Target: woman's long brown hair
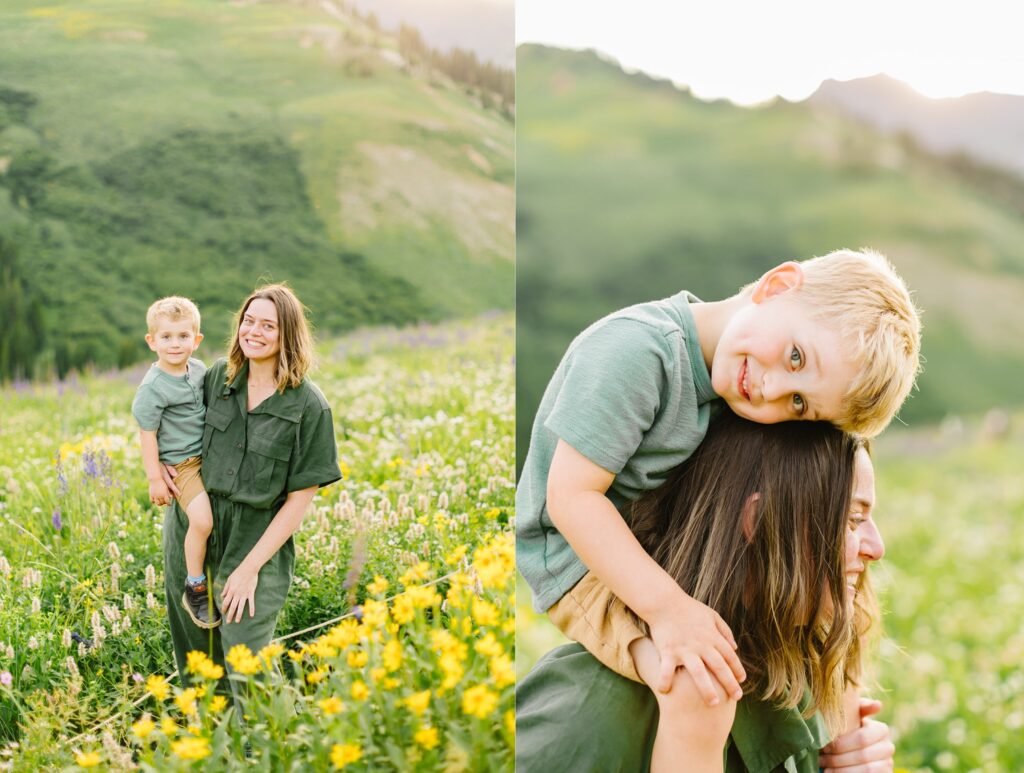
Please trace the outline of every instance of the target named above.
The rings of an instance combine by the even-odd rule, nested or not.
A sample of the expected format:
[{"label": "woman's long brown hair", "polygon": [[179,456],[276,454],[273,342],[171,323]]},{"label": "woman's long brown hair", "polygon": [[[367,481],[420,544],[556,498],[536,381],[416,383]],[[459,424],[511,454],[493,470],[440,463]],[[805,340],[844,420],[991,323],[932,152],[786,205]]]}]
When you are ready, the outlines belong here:
[{"label": "woman's long brown hair", "polygon": [[793,708],[808,690],[813,698],[808,714],[819,708],[831,729],[842,721],[842,696],[854,632],[845,603],[835,603],[827,616],[821,611],[823,598],[846,599],[844,551],[858,441],[824,422],[792,422],[767,426],[747,421],[724,409],[714,420],[698,450],[670,474],[668,481],[633,504],[631,526],[643,546],[689,595],[715,609],[732,629],[748,679],[743,688],[779,705]]}]

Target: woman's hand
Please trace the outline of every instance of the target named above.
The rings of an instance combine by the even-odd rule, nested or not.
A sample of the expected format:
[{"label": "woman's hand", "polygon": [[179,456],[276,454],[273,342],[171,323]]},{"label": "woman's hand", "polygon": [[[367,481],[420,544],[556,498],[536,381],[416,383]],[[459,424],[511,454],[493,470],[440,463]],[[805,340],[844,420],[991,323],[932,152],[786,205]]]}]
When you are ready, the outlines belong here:
[{"label": "woman's hand", "polygon": [[248,604],[251,618],[255,613],[255,605],[254,598],[258,580],[258,571],[253,571],[243,561],[231,574],[225,584],[221,597],[221,611],[225,625],[232,622],[237,623],[241,621],[246,604]]},{"label": "woman's hand", "polygon": [[894,769],[894,759],[895,747],[891,739],[889,725],[869,717],[880,712],[882,706],[879,701],[861,698],[859,709],[861,720],[859,728],[841,735],[823,749],[819,759],[819,766],[829,773],[836,771],[840,773],[891,773]]},{"label": "woman's hand", "polygon": [[[161,474],[166,487],[174,498],[180,497],[180,491],[175,484],[174,479],[179,473],[173,465],[165,464],[161,464]],[[168,502],[164,504],[170,504]]]}]

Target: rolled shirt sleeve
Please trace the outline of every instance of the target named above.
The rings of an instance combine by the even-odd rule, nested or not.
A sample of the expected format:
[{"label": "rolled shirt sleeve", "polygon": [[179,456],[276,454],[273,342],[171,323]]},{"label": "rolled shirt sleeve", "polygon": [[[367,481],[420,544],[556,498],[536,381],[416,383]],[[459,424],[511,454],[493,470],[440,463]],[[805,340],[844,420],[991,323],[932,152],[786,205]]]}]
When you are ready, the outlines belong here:
[{"label": "rolled shirt sleeve", "polygon": [[313,487],[327,486],[341,478],[332,412],[325,399],[316,387],[309,386],[316,392],[308,400],[301,416],[297,443],[291,457],[286,487],[288,493]]},{"label": "rolled shirt sleeve", "polygon": [[161,393],[152,383],[147,382],[140,385],[136,393],[132,406],[132,414],[143,431],[155,431],[159,428],[162,415],[164,410],[167,406],[166,396]]}]

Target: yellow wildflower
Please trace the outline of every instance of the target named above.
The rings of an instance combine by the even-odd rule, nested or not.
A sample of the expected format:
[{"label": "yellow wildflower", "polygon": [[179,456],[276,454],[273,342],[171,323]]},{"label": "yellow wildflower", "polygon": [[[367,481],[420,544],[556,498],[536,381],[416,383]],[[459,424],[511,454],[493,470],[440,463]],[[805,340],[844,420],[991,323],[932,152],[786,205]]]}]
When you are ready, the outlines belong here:
[{"label": "yellow wildflower", "polygon": [[300,646],[287,652],[287,656],[294,662],[300,662],[304,657],[307,649],[305,644],[301,644]]},{"label": "yellow wildflower", "polygon": [[205,652],[195,650],[187,652],[187,661],[186,670],[190,673],[198,673],[203,664],[210,661],[210,659]]},{"label": "yellow wildflower", "polygon": [[171,748],[175,755],[182,759],[189,760],[199,760],[208,756],[211,752],[208,739],[203,737],[186,737],[172,743]]},{"label": "yellow wildflower", "polygon": [[363,624],[369,628],[373,628],[381,626],[386,623],[388,614],[388,608],[386,602],[370,599],[365,601],[362,610],[362,616]]},{"label": "yellow wildflower", "polygon": [[333,646],[343,649],[359,641],[362,629],[361,625],[355,620],[350,618],[342,621],[339,625],[335,626],[326,634],[321,638]]},{"label": "yellow wildflower", "polygon": [[358,761],[362,756],[362,750],[358,744],[336,744],[332,746],[331,757],[331,761],[335,768],[339,769],[343,768],[349,764]]},{"label": "yellow wildflower", "polygon": [[430,727],[421,727],[414,735],[414,741],[426,749],[430,750],[436,747],[439,742],[438,732],[436,728]]},{"label": "yellow wildflower", "polygon": [[133,734],[140,739],[146,739],[152,732],[156,726],[152,719],[147,715],[131,725]]},{"label": "yellow wildflower", "polygon": [[317,704],[325,715],[330,716],[341,712],[345,709],[343,702],[335,696],[331,696],[321,700]]},{"label": "yellow wildflower", "polygon": [[146,690],[150,693],[158,700],[164,700],[168,696],[170,689],[168,682],[162,675],[151,675],[146,682]]},{"label": "yellow wildflower", "polygon": [[453,688],[461,679],[464,673],[462,664],[463,660],[454,652],[445,652],[439,660],[439,664],[445,675],[441,685],[441,690],[447,690]]},{"label": "yellow wildflower", "polygon": [[352,685],[350,691],[352,698],[360,701],[365,700],[369,697],[370,691],[366,683],[360,680],[356,680]]},{"label": "yellow wildflower", "polygon": [[386,592],[389,587],[389,581],[380,575],[375,575],[373,582],[372,582],[367,585],[367,591],[372,595],[380,595]]},{"label": "yellow wildflower", "polygon": [[318,684],[330,671],[329,666],[323,665],[307,674],[305,678],[308,684]]},{"label": "yellow wildflower", "polygon": [[364,650],[360,650],[356,649],[349,652],[347,656],[347,664],[353,668],[361,668],[367,664],[368,660],[368,653]]},{"label": "yellow wildflower", "polygon": [[214,680],[220,680],[224,675],[224,670],[222,666],[210,660],[207,660],[199,665],[198,672],[200,675],[207,679]]},{"label": "yellow wildflower", "polygon": [[76,754],[75,760],[78,765],[84,768],[90,768],[99,765],[101,761],[101,757],[98,752],[92,751],[93,752],[81,753]]},{"label": "yellow wildflower", "polygon": [[376,682],[383,678],[387,672],[383,667],[376,667],[370,670],[370,677],[373,682]]},{"label": "yellow wildflower", "polygon": [[514,665],[510,657],[504,653],[491,659],[490,664],[490,672],[496,687],[500,689],[507,686],[515,683],[516,677]]},{"label": "yellow wildflower", "polygon": [[339,650],[323,637],[321,637],[307,646],[306,651],[322,659],[327,659],[336,657]]},{"label": "yellow wildflower", "polygon": [[423,586],[415,586],[408,589],[406,593],[414,605],[419,608],[427,608],[441,604],[441,597],[433,587]]},{"label": "yellow wildflower", "polygon": [[516,726],[515,725],[515,715],[514,711],[510,709],[505,712],[504,718],[506,730],[511,734],[515,735]]},{"label": "yellow wildflower", "polygon": [[396,639],[391,639],[385,644],[382,655],[382,662],[387,672],[394,672],[400,668],[402,661],[402,644]]},{"label": "yellow wildflower", "polygon": [[271,661],[283,654],[285,650],[284,646],[279,643],[273,642],[260,649],[257,655],[269,665]]},{"label": "yellow wildflower", "polygon": [[504,653],[504,649],[492,632],[488,632],[483,639],[479,640],[474,646],[475,651],[487,657],[494,657]]},{"label": "yellow wildflower", "polygon": [[391,677],[389,677],[383,680],[382,684],[385,689],[393,689],[397,687],[401,684],[401,680]]},{"label": "yellow wildflower", "polygon": [[399,583],[408,586],[428,579],[431,573],[431,568],[429,563],[425,561],[421,561],[408,569],[399,579]]},{"label": "yellow wildflower", "polygon": [[472,615],[477,624],[483,626],[493,626],[498,624],[500,619],[497,607],[485,600],[478,598],[474,598],[472,605]]},{"label": "yellow wildflower", "polygon": [[196,711],[196,702],[197,692],[195,688],[188,688],[175,697],[175,702],[180,712],[185,715],[191,714]]},{"label": "yellow wildflower", "polygon": [[431,692],[429,689],[420,692],[414,693],[405,698],[403,702],[410,711],[417,716],[421,716],[428,707],[430,699]]},{"label": "yellow wildflower", "polygon": [[249,648],[244,644],[236,644],[227,654],[225,659],[235,672],[245,675],[255,674],[261,670],[261,663],[258,657],[254,656]]},{"label": "yellow wildflower", "polygon": [[391,612],[392,617],[397,623],[402,624],[410,622],[415,616],[415,606],[408,594],[404,593],[395,598],[392,605]]},{"label": "yellow wildflower", "polygon": [[501,508],[491,508],[485,513],[485,517],[489,519],[493,519],[498,517],[501,513]]},{"label": "yellow wildflower", "polygon": [[444,557],[444,561],[448,564],[457,564],[465,557],[468,551],[468,545],[464,543],[458,546]]},{"label": "yellow wildflower", "polygon": [[462,708],[465,714],[483,719],[488,717],[498,706],[498,696],[484,685],[477,685],[466,690],[463,695]]},{"label": "yellow wildflower", "polygon": [[170,737],[174,736],[178,732],[179,728],[173,719],[169,717],[164,717],[160,723],[161,731],[165,736]]},{"label": "yellow wildflower", "polygon": [[212,698],[210,705],[210,711],[216,713],[222,711],[227,705],[227,697],[224,695],[217,695]]}]

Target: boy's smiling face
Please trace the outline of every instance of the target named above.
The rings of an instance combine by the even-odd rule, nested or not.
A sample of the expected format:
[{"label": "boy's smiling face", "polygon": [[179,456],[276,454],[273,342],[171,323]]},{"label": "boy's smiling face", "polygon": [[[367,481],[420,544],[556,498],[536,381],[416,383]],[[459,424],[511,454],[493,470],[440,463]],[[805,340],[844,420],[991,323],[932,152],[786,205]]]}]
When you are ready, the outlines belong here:
[{"label": "boy's smiling face", "polygon": [[802,273],[796,264],[784,264],[764,276],[753,289],[749,303],[735,313],[723,329],[713,355],[711,374],[713,390],[740,416],[766,425],[789,420],[833,420],[841,416],[843,397],[859,370],[848,353],[849,346],[838,332],[814,319],[796,291],[802,282]]},{"label": "boy's smiling face", "polygon": [[172,320],[166,317],[160,317],[157,322],[156,330],[146,336],[146,340],[151,350],[157,353],[160,363],[173,368],[179,368],[186,365],[189,358],[194,352],[203,338],[202,334],[194,332],[192,319],[186,318]]}]

